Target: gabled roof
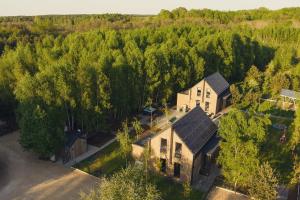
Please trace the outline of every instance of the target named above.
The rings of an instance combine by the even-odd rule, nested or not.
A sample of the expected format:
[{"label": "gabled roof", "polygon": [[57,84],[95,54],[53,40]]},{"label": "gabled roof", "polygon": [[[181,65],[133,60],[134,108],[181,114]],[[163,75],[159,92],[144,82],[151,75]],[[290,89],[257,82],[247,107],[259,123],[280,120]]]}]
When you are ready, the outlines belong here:
[{"label": "gabled roof", "polygon": [[229,84],[219,72],[216,72],[214,73],[209,76],[205,78],[204,79],[218,95],[220,94],[228,88],[229,88]]},{"label": "gabled roof", "polygon": [[219,137],[215,134],[205,145],[202,150],[204,154],[208,155],[210,156],[214,154],[219,147],[219,145],[220,137]]},{"label": "gabled roof", "polygon": [[66,138],[65,143],[65,147],[66,147],[70,148],[76,141],[79,138],[85,138],[83,133],[76,131],[71,131],[69,132],[65,132],[65,136]]},{"label": "gabled roof", "polygon": [[293,99],[298,99],[299,101],[300,97],[300,93],[295,91],[286,89],[282,89],[280,95],[284,97],[287,97]]},{"label": "gabled roof", "polygon": [[197,106],[193,109],[183,117],[174,123],[172,126],[173,129],[191,151],[194,154],[198,153],[209,140],[216,132],[217,131],[217,127],[213,122],[202,109],[198,106]]}]

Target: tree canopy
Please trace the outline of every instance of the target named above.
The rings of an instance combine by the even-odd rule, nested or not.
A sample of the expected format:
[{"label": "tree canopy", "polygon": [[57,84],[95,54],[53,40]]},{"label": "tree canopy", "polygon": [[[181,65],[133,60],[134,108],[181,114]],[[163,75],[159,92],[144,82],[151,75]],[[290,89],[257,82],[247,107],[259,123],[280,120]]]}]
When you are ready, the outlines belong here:
[{"label": "tree canopy", "polygon": [[[299,20],[299,8],[294,8],[272,11],[265,9],[246,11],[226,12],[207,10],[188,10],[184,8],[179,8],[172,11],[163,10],[160,14],[154,16],[110,15],[11,17],[0,17],[0,111],[5,111],[6,115],[16,112],[21,130],[22,143],[25,148],[47,155],[53,153],[53,149],[63,143],[63,129],[66,125],[70,130],[79,128],[87,133],[104,131],[115,121],[120,121],[135,114],[148,104],[164,106],[175,101],[176,93],[190,87],[207,75],[219,71],[233,86],[233,98],[235,102],[242,102],[245,106],[254,104],[263,96],[274,96],[283,88],[300,90],[299,42],[300,32],[296,25]],[[47,148],[42,150],[38,146],[39,142],[32,141],[37,135],[43,135],[48,137],[39,137]],[[40,129],[28,125],[34,122]],[[262,138],[256,137],[257,142]]]},{"label": "tree canopy", "polygon": [[160,193],[153,184],[146,181],[143,171],[143,168],[140,166],[130,166],[124,169],[119,172],[115,173],[112,177],[108,178],[103,178],[99,187],[91,191],[91,193],[83,195],[82,200],[142,200],[140,199],[149,200],[160,200],[161,198]]},{"label": "tree canopy", "polygon": [[247,114],[241,111],[233,109],[225,116],[221,118],[220,122],[219,135],[221,136],[222,140],[220,144],[220,154],[218,158],[218,162],[222,167],[222,173],[225,177],[227,181],[233,185],[235,189],[238,187],[247,188],[250,186],[252,178],[256,173],[257,167],[260,163],[259,155],[260,147],[262,143],[266,138],[267,127],[270,123],[269,119],[265,117],[261,117]]}]

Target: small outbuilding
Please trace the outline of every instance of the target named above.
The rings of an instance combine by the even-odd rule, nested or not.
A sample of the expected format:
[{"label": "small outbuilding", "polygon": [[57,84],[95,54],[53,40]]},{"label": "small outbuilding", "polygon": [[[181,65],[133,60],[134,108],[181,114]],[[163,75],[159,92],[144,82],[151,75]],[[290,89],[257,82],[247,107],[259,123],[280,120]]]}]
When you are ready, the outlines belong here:
[{"label": "small outbuilding", "polygon": [[292,101],[294,106],[294,110],[296,107],[296,101],[299,100],[300,100],[300,92],[297,92],[292,90],[286,89],[282,89],[280,93],[280,96],[283,97],[283,101],[284,103],[288,101]]},{"label": "small outbuilding", "polygon": [[87,139],[86,135],[81,132],[80,129],[76,131],[71,131],[65,132],[66,138],[65,146],[64,147],[63,162],[66,163],[74,159],[84,153],[88,151]]}]

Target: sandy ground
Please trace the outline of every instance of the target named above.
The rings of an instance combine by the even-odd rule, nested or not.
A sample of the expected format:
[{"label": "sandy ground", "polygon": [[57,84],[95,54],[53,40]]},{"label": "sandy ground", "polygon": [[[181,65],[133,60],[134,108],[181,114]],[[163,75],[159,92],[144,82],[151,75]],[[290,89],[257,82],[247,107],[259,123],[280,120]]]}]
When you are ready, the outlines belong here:
[{"label": "sandy ground", "polygon": [[41,200],[45,199],[62,200],[74,200],[79,199],[79,192],[87,192],[96,185],[99,179],[84,173],[78,170],[67,168],[59,164],[46,161],[38,160],[36,156],[28,152],[24,152],[18,142],[19,132],[13,133],[0,137],[0,199],[3,200]]}]

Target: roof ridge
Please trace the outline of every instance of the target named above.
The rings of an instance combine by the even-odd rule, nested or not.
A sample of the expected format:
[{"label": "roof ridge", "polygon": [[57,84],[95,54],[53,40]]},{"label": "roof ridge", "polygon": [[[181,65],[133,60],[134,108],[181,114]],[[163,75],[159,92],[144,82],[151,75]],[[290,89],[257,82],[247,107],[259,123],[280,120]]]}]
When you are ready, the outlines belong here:
[{"label": "roof ridge", "polygon": [[217,129],[217,127],[214,123],[199,106],[197,106],[180,119],[177,121],[172,125],[172,129],[175,131],[179,138],[181,138],[182,142],[186,144],[186,145],[193,154],[197,153],[207,142],[210,139]]}]

